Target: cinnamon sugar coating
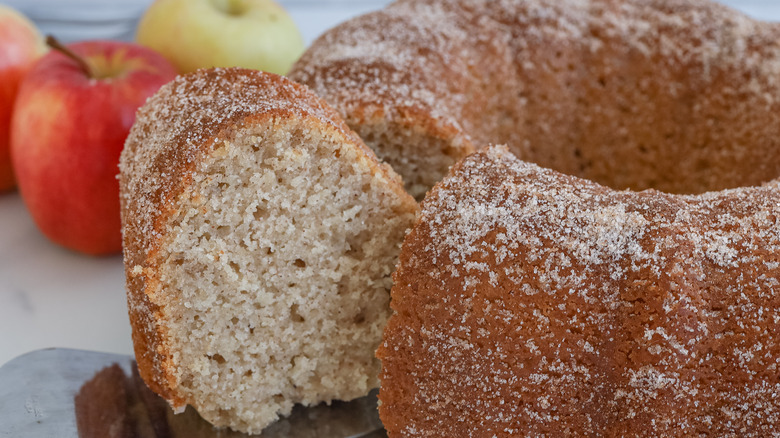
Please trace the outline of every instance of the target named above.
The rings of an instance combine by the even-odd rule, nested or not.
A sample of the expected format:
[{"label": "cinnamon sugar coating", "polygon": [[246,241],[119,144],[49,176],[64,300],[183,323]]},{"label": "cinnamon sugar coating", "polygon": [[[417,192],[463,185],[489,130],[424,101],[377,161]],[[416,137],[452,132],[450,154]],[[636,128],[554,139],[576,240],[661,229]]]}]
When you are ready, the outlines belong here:
[{"label": "cinnamon sugar coating", "polygon": [[175,386],[170,373],[172,352],[166,351],[156,319],[161,309],[150,299],[162,288],[156,274],[148,266],[160,263],[155,260],[160,250],[166,221],[179,207],[175,201],[185,190],[201,160],[205,160],[218,144],[234,135],[241,122],[253,117],[280,117],[315,118],[359,145],[363,144],[344,123],[335,111],[311,94],[306,88],[275,75],[260,75],[237,69],[212,69],[178,77],[150,98],[137,114],[135,124],[128,137],[120,164],[120,180],[122,208],[124,249],[130,319],[134,326],[133,337],[137,360],[143,379],[158,393],[179,407],[183,401],[171,387]]},{"label": "cinnamon sugar coating", "polygon": [[451,164],[487,144],[506,144],[519,158],[616,188],[653,189],[676,193],[695,193],[761,183],[780,174],[780,154],[773,153],[780,145],[780,24],[753,21],[737,11],[708,0],[398,0],[385,9],[344,23],[320,37],[292,69],[289,77],[307,85],[335,107],[374,150],[403,176],[408,191],[419,198],[445,175]]},{"label": "cinnamon sugar coating", "polygon": [[121,157],[120,177],[127,297],[139,375],[178,411],[190,404],[209,423],[247,433],[258,433],[276,420],[291,413],[295,403],[307,406],[362,397],[378,386],[379,363],[374,354],[390,312],[389,293],[401,242],[420,209],[391,168],[383,165],[331,108],[306,88],[280,76],[252,70],[233,68],[204,70],[176,78],[153,96],[140,110]]},{"label": "cinnamon sugar coating", "polygon": [[760,22],[710,0],[398,0],[383,10],[350,21],[326,33],[307,51],[289,74],[335,106],[354,130],[404,177],[406,188],[418,199],[448,172],[449,166],[488,145],[504,143],[520,161],[497,148],[470,157],[427,196],[423,216],[405,242],[393,292],[393,315],[378,353],[383,362],[381,415],[391,436],[768,436],[776,433],[780,398],[777,375],[778,347],[778,189],[780,133],[780,24]]},{"label": "cinnamon sugar coating", "polygon": [[493,147],[466,158],[425,199],[421,218],[405,240],[392,294],[392,315],[377,356],[383,361],[380,414],[390,437],[473,436],[706,436],[763,437],[776,435],[780,425],[780,184],[777,180],[765,185],[692,195],[673,195],[655,191],[619,191],[518,160],[503,147]]}]

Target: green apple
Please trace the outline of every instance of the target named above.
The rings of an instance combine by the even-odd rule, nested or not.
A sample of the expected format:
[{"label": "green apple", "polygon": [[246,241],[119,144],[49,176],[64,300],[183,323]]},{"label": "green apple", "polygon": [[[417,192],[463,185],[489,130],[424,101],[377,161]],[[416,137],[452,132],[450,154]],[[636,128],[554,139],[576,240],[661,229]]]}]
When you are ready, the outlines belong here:
[{"label": "green apple", "polygon": [[272,0],[156,0],[145,13],[139,24],[136,37],[138,43],[154,49],[170,60],[183,74],[200,68],[237,66],[267,71],[284,75],[305,49],[303,39],[295,23],[283,8]]}]

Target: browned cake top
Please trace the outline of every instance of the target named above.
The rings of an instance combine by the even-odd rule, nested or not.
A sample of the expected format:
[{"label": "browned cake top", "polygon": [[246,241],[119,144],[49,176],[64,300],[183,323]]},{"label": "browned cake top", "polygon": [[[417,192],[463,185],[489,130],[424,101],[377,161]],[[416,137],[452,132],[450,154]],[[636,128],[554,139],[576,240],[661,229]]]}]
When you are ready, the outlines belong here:
[{"label": "browned cake top", "polygon": [[[221,141],[226,139],[244,124],[249,122],[248,118],[273,120],[288,117],[309,119],[331,127],[358,144],[363,143],[344,123],[337,113],[305,87],[277,75],[252,70],[235,68],[221,69],[199,70],[189,75],[180,76],[162,88],[138,111],[136,123],[127,140],[121,163],[121,177],[124,182],[123,200],[133,209],[134,215],[128,218],[141,234],[148,236],[160,231],[155,221],[161,212],[159,206],[173,199],[173,195],[186,184],[187,173],[194,171],[196,162]],[[179,178],[171,178],[169,174],[177,174]]]},{"label": "browned cake top", "polygon": [[308,85],[338,109],[353,127],[384,117],[401,125],[417,124],[433,135],[450,138],[454,149],[505,143],[520,158],[617,188],[651,188],[678,193],[692,193],[755,184],[774,178],[780,171],[780,157],[773,153],[780,137],[780,32],[777,24],[757,22],[725,6],[706,0],[460,0],[398,0],[383,10],[350,21],[324,34],[294,67],[290,77]]},{"label": "browned cake top", "polygon": [[655,191],[621,192],[520,161],[499,146],[468,157],[424,200],[422,217],[404,243],[392,297],[393,315],[378,354],[383,361],[381,414],[391,436],[527,436],[534,433],[611,436],[690,436],[704,431],[766,437],[780,425],[780,341],[780,187],[776,181],[762,187],[743,188],[692,196],[670,195]]}]

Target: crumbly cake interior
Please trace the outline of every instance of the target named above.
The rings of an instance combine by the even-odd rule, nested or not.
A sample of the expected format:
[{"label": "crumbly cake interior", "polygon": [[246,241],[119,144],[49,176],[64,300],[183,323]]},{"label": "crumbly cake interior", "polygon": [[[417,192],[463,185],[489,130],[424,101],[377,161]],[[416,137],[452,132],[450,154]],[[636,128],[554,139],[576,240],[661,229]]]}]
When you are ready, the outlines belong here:
[{"label": "crumbly cake interior", "polygon": [[451,166],[455,164],[455,154],[450,152],[451,146],[449,142],[429,137],[421,137],[409,131],[393,131],[385,122],[369,125],[353,125],[356,131],[368,146],[374,150],[378,158],[389,164],[399,175],[403,175],[404,189],[419,202],[423,199],[428,190],[445,175]]},{"label": "crumbly cake interior", "polygon": [[313,131],[279,121],[271,127],[248,129],[232,140],[218,146],[195,174],[192,189],[180,196],[181,209],[171,218],[160,270],[162,312],[166,318],[167,338],[178,370],[175,379],[184,398],[212,423],[254,433],[291,409],[294,403],[312,404],[323,400],[355,398],[378,386],[379,361],[372,356],[388,317],[391,276],[400,243],[414,214],[401,213],[401,206],[381,189],[381,179],[365,170],[366,160],[354,148],[346,147]]}]

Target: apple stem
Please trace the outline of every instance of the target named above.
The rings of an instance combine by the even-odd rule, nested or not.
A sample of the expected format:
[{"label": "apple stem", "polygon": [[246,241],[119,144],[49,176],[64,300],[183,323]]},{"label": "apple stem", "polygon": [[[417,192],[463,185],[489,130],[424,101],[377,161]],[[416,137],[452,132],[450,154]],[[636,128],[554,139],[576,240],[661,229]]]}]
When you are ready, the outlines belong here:
[{"label": "apple stem", "polygon": [[47,35],[46,40],[46,44],[51,48],[61,53],[76,62],[81,70],[86,74],[88,78],[93,78],[92,70],[87,62],[81,57],[68,48],[51,35]]}]

